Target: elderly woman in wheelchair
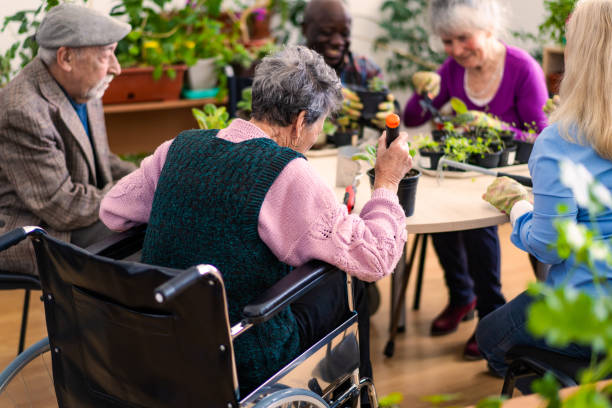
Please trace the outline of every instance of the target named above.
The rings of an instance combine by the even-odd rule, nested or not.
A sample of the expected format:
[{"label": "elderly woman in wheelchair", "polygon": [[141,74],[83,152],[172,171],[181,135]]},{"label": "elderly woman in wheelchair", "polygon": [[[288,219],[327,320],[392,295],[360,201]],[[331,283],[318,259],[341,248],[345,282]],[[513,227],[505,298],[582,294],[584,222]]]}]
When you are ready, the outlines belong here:
[{"label": "elderly woman in wheelchair", "polygon": [[[303,154],[313,146],[326,117],[340,106],[342,98],[340,81],[317,53],[301,46],[293,46],[264,59],[257,68],[253,85],[253,113],[250,121],[235,119],[227,129],[186,131],[159,146],[153,155],[143,160],[140,168],[121,180],[102,201],[100,218],[111,229],[121,231],[148,222],[142,255],[144,263],[182,269],[201,263],[214,264],[223,275],[227,291],[230,322],[239,322],[244,306],[288,273],[291,268],[315,259],[324,261],[363,281],[375,281],[391,273],[401,255],[406,238],[405,217],[396,195],[398,183],[412,164],[404,132],[386,149],[384,133],[379,140],[375,190],[359,215],[350,214],[337,200],[334,193],[308,163]],[[313,290],[266,323],[242,335],[234,344],[241,394],[246,395],[340,323],[348,311],[344,275]],[[358,312],[363,309],[359,320],[361,349],[360,370],[362,376],[371,376],[368,340],[369,330],[364,293],[358,282],[354,294]]]}]

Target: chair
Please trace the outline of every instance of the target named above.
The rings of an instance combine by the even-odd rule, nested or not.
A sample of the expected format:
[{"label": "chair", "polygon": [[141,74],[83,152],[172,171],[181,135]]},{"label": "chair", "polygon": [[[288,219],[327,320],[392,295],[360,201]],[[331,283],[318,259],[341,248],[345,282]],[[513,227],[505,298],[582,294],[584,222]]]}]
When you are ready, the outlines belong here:
[{"label": "chair", "polygon": [[[25,352],[34,357],[46,347],[50,347],[54,385],[59,407],[196,407],[275,407],[292,402],[304,402],[313,407],[337,406],[357,400],[362,388],[368,389],[371,405],[377,407],[374,387],[369,379],[359,379],[357,372],[359,361],[356,312],[352,313],[346,321],[246,396],[239,396],[232,341],[249,328],[267,320],[316,285],[321,284],[333,273],[343,273],[322,262],[310,263],[294,270],[243,310],[244,319],[230,328],[223,282],[220,273],[211,265],[199,265],[183,271],[138,263],[113,260],[111,256],[125,257],[127,253],[140,248],[145,229],[92,247],[100,256],[48,236],[38,227],[25,227],[18,234],[20,239],[31,236],[37,256],[42,286],[49,341]],[[27,357],[21,357],[20,363],[0,373],[0,394],[18,369],[27,364]]]},{"label": "chair", "polygon": [[536,379],[543,377],[548,371],[552,374],[563,388],[578,385],[578,377],[581,371],[589,366],[591,360],[575,358],[551,351],[528,346],[515,346],[506,353],[505,358],[508,364],[508,367],[501,392],[502,396],[512,397],[517,382],[524,382],[524,386],[519,387],[526,392],[530,389],[531,382]]}]

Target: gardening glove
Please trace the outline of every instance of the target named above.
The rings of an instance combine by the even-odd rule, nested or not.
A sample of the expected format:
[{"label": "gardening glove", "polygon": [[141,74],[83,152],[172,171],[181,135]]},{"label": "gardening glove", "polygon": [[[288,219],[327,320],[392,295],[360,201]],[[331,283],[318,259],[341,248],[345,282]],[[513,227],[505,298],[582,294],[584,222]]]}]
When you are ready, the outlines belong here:
[{"label": "gardening glove", "polygon": [[376,117],[370,121],[380,129],[384,129],[386,125],[385,121],[387,116],[391,113],[395,113],[395,98],[390,92],[387,96],[387,101],[383,102],[378,105],[378,111],[375,116]]},{"label": "gardening glove", "polygon": [[483,199],[488,202],[501,211],[509,215],[515,203],[522,200],[529,200],[529,194],[525,188],[521,184],[514,180],[507,177],[498,177],[489,185],[486,192],[483,196]]},{"label": "gardening glove", "polygon": [[558,106],[560,102],[560,98],[559,95],[554,95],[553,97],[548,99],[542,109],[543,111],[546,115],[548,117],[555,111]]},{"label": "gardening glove", "polygon": [[430,99],[434,99],[438,95],[440,88],[441,77],[435,72],[424,71],[420,71],[413,74],[412,78],[412,82],[416,93],[421,95],[425,92],[427,93]]},{"label": "gardening glove", "polygon": [[359,96],[354,92],[343,86],[342,91],[344,98],[342,107],[341,111],[343,116],[347,116],[351,119],[355,121],[361,117],[362,113],[363,105],[360,100]]}]

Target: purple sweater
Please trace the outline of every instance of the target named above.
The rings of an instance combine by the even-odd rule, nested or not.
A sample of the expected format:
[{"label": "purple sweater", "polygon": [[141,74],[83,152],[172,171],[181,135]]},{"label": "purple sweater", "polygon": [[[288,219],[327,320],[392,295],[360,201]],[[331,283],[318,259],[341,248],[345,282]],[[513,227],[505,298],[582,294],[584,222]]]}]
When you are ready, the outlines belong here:
[{"label": "purple sweater", "polygon": [[[258,219],[258,232],[261,239],[281,261],[293,266],[299,266],[313,259],[323,260],[364,281],[375,281],[391,273],[399,260],[407,237],[405,216],[395,193],[383,188],[376,189],[359,214],[348,214],[345,206],[341,205],[335,194],[305,159],[294,159],[284,168],[272,185],[265,197]],[[145,158],[138,169],[121,179],[101,201],[100,218],[111,230],[122,231],[143,223],[148,223],[155,191],[171,142],[167,141],[158,147],[152,156]],[[236,143],[255,138],[268,138],[267,134],[250,122],[237,119],[218,133],[218,137]]]},{"label": "purple sweater", "polygon": [[[506,54],[504,70],[501,82],[497,91],[492,100],[485,106],[475,105],[468,97],[464,88],[464,81],[465,69],[450,56],[438,70],[441,80],[440,92],[433,101],[433,105],[439,109],[452,97],[456,97],[464,102],[470,110],[484,111],[492,114],[511,126],[517,133],[517,138],[523,138],[520,131],[528,128],[524,125],[535,122],[538,134],[547,124],[547,119],[542,109],[548,97],[544,74],[537,62],[523,50],[506,45]],[[404,112],[404,126],[418,126],[430,119],[431,115],[423,110],[419,104],[419,96],[415,93],[406,105]]]}]

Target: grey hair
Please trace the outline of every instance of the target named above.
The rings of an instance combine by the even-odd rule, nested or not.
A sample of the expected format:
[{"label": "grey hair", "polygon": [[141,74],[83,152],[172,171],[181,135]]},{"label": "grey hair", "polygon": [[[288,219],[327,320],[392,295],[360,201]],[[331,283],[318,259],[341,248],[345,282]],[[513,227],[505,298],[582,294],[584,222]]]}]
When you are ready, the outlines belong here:
[{"label": "grey hair", "polygon": [[343,99],[341,90],[342,86],[334,70],[326,64],[322,56],[304,46],[288,46],[276,54],[265,57],[256,68],[252,91],[252,117],[257,120],[263,121],[274,125],[287,126],[293,123],[301,111],[306,111],[305,122],[309,125],[339,108]]},{"label": "grey hair", "polygon": [[431,29],[435,35],[439,36],[447,34],[455,34],[464,29],[479,29],[491,32],[497,37],[503,36],[506,32],[506,27],[507,23],[506,18],[507,12],[503,4],[498,0],[430,0],[429,17]]},{"label": "grey hair", "polygon": [[37,55],[45,64],[45,65],[50,66],[56,63],[57,59],[57,53],[58,49],[54,49],[39,47]]}]

